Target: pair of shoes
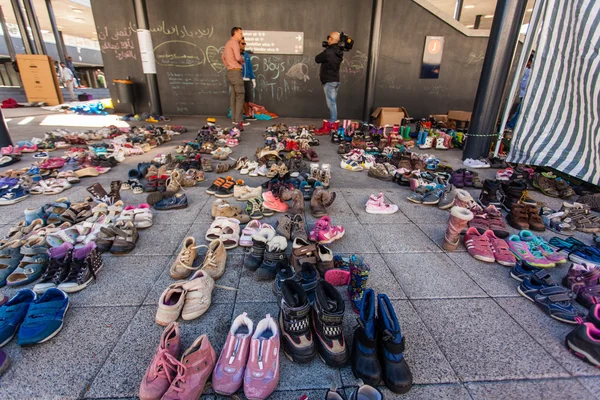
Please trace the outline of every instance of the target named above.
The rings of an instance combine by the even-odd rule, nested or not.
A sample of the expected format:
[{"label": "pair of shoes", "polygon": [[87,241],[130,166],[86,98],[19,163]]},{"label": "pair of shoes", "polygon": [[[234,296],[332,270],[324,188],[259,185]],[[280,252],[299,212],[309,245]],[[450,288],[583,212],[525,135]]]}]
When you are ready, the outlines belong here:
[{"label": "pair of shoes", "polygon": [[73,246],[69,243],[65,243],[59,247],[51,248],[48,250],[49,258],[48,264],[40,279],[33,289],[34,292],[40,294],[52,288],[56,288],[67,293],[74,293],[82,290],[91,284],[97,277],[98,272],[103,268],[103,260],[96,247],[96,245],[93,241],[80,248],[73,249]]},{"label": "pair of shoes", "polygon": [[468,167],[473,168],[490,168],[490,166],[489,162],[485,159],[481,158],[482,159],[474,159],[468,158],[464,160],[463,164]]},{"label": "pair of shoes", "polygon": [[178,319],[180,317],[185,320],[192,320],[200,317],[207,311],[211,304],[212,298],[212,293],[215,287],[215,282],[209,273],[204,270],[198,270],[186,281],[179,281],[168,286],[166,290],[161,294],[155,318],[156,323],[163,326],[167,326]]},{"label": "pair of shoes", "polygon": [[[508,246],[517,259],[527,262],[530,266],[541,268],[552,268],[556,266],[556,262],[544,256],[547,254],[553,259],[555,259],[561,262],[567,261],[555,251],[539,237],[539,241],[543,246],[537,246],[538,241],[532,241],[528,237],[529,242],[524,241],[520,235],[511,235],[506,241]],[[529,235],[534,236],[528,231],[520,231],[525,232]]]},{"label": "pair of shoes", "polygon": [[575,202],[571,204],[564,202],[560,210],[561,212],[565,212],[566,216],[570,218],[578,231],[590,233],[600,232],[600,218],[595,216],[590,212],[591,208],[589,205]]},{"label": "pair of shoes", "polygon": [[547,229],[558,234],[566,236],[572,236],[576,230],[576,226],[573,222],[568,216],[568,213],[564,211],[557,211],[553,210],[548,207],[541,207],[540,212],[540,216],[546,228]]},{"label": "pair of shoes", "polygon": [[11,299],[0,308],[0,348],[8,343],[14,336],[18,334],[17,345],[22,346],[33,345],[47,341],[58,334],[62,328],[65,314],[69,305],[69,299],[67,293],[55,288],[50,288],[40,297],[30,289],[22,289]]},{"label": "pair of shoes", "polygon": [[250,250],[246,255],[243,266],[251,271],[256,271],[256,276],[258,280],[271,280],[275,279],[278,265],[281,264],[287,265],[288,261],[285,252],[287,248],[287,241],[285,237],[281,236],[277,236],[275,230],[269,225],[263,224],[260,230],[256,233],[252,235],[252,246]]},{"label": "pair of shoes", "polygon": [[212,387],[217,394],[225,396],[233,396],[242,386],[247,399],[266,399],[273,393],[279,382],[279,370],[280,336],[279,328],[276,321],[268,314],[257,325],[255,330],[252,321],[244,312],[235,319],[230,329],[222,351],[216,364],[212,376]]},{"label": "pair of shoes", "polygon": [[336,388],[329,389],[326,394],[325,400],[383,400],[384,396],[382,392],[378,389],[369,385],[361,384],[356,390],[351,393],[348,399],[341,393],[336,390]]},{"label": "pair of shoes", "polygon": [[[285,356],[293,362],[300,363],[310,362],[318,354],[326,365],[336,368],[344,367],[347,363],[349,358],[349,352],[343,334],[343,319],[345,307],[343,299],[337,290],[330,284],[322,280],[318,281],[314,290],[314,302],[312,306],[302,285],[294,279],[288,279],[281,284],[281,296],[279,318],[279,325],[282,330],[282,347]],[[314,327],[315,336],[312,327]]]},{"label": "pair of shoes", "polygon": [[369,199],[366,204],[366,212],[370,214],[392,214],[398,212],[398,206],[393,204],[386,203],[384,199],[384,194],[380,192],[378,196],[370,195]]},{"label": "pair of shoes", "polygon": [[331,206],[335,200],[337,195],[336,192],[328,191],[324,189],[320,188],[315,188],[310,202],[311,212],[314,218],[319,218],[325,216],[327,213],[326,207],[327,208]]},{"label": "pair of shoes", "polygon": [[335,226],[331,224],[331,220],[329,216],[324,216],[315,222],[315,227],[309,232],[309,240],[316,242],[320,244],[328,244],[343,237],[345,233],[344,227],[340,226]]},{"label": "pair of shoes", "polygon": [[564,199],[575,195],[575,192],[569,184],[568,182],[560,178],[556,178],[554,177],[550,178],[544,175],[544,173],[536,173],[533,178],[532,183],[533,186],[538,189],[544,194],[548,196],[557,198],[559,197]]},{"label": "pair of shoes", "polygon": [[542,232],[546,229],[541,217],[537,206],[532,204],[520,203],[515,203],[507,216],[507,221],[513,228],[521,230],[529,230],[529,229]]},{"label": "pair of shoes", "polygon": [[505,241],[497,237],[492,230],[485,230],[482,234],[478,228],[472,227],[466,231],[464,238],[464,244],[469,254],[474,258],[481,261],[491,263],[496,262],[503,266],[514,267],[516,263],[515,257],[511,252]]},{"label": "pair of shoes", "polygon": [[262,189],[260,186],[254,188],[247,185],[242,185],[236,184],[234,187],[233,195],[236,200],[241,201],[246,201],[250,199],[262,196]]},{"label": "pair of shoes", "polygon": [[322,186],[326,188],[330,187],[331,175],[331,165],[324,163],[320,165],[318,163],[314,163],[309,165],[309,171],[308,182],[314,185],[315,182],[321,182]]},{"label": "pair of shoes", "polygon": [[292,216],[285,214],[278,219],[277,226],[277,232],[283,236],[287,239],[293,241],[298,238],[301,239],[306,240],[307,236],[304,217],[300,214],[296,214]]},{"label": "pair of shoes", "polygon": [[[219,238],[210,242],[209,246],[201,245],[196,245],[195,237],[188,237],[184,239],[182,248],[170,269],[170,276],[174,279],[185,279],[194,271],[201,270],[207,273],[215,281],[222,277],[225,272],[227,252],[223,243]],[[200,266],[194,266],[194,262],[198,256],[197,249],[206,248],[207,250],[202,263]]]},{"label": "pair of shoes", "polygon": [[572,303],[576,296],[571,290],[552,282],[550,276],[547,272],[542,270],[531,275],[523,280],[516,290],[522,296],[533,302],[553,319],[570,324],[577,324],[578,319],[581,319],[581,314]]},{"label": "pair of shoes", "polygon": [[135,247],[139,236],[137,229],[132,221],[120,220],[113,226],[105,227],[101,227],[96,239],[96,243],[97,247],[100,252],[106,252],[110,251],[113,254],[126,254],[131,252]]},{"label": "pair of shoes", "polygon": [[228,147],[220,147],[210,153],[212,155],[214,159],[223,160],[227,160],[232,152],[232,150]]},{"label": "pair of shoes", "polygon": [[263,201],[262,205],[264,209],[271,210],[275,212],[287,212],[289,208],[288,204],[283,201],[279,198],[275,196],[275,195],[271,190],[266,192],[262,193],[262,197]]},{"label": "pair of shoes", "polygon": [[234,188],[235,182],[231,176],[227,176],[226,178],[219,177],[212,183],[210,187],[206,189],[207,193],[215,196],[221,198],[225,198],[232,197],[234,192]]},{"label": "pair of shoes", "polygon": [[573,237],[569,237],[564,240],[557,237],[550,238],[549,244],[552,248],[560,252],[561,251],[568,253],[568,258],[573,262],[581,264],[586,263],[600,264],[600,250],[597,248],[592,246],[588,246]]},{"label": "pair of shoes", "polygon": [[172,400],[184,398],[195,399],[200,397],[205,389],[205,385],[213,370],[216,360],[216,353],[209,340],[207,335],[200,335],[186,351],[179,357],[181,346],[181,338],[179,328],[176,322],[169,324],[162,333],[157,351],[143,377],[140,385],[139,396],[140,400],[152,400],[159,399]]},{"label": "pair of shoes", "polygon": [[180,209],[187,208],[188,204],[187,197],[184,193],[163,192],[165,193],[161,193],[160,200],[156,202],[152,202],[149,196],[147,203],[152,205],[156,210],[167,210]]},{"label": "pair of shoes", "polygon": [[[406,393],[412,388],[412,374],[403,354],[405,347],[405,339],[402,333],[400,325],[394,309],[387,295],[381,293],[375,298],[375,292],[371,289],[367,289],[360,305],[360,311],[359,326],[355,329],[354,333],[351,363],[353,373],[355,377],[372,386],[378,386],[383,381],[389,390],[395,393]],[[377,316],[375,312],[375,304],[377,300]]]},{"label": "pair of shoes", "polygon": [[287,187],[281,191],[280,200],[283,202],[292,200],[292,204],[288,209],[288,214],[295,215],[304,215],[305,201],[304,196],[301,190],[297,189],[291,189]]},{"label": "pair of shoes", "polygon": [[600,305],[594,303],[589,309],[586,320],[578,319],[579,326],[566,336],[565,343],[568,349],[576,356],[585,360],[596,367],[600,367]]},{"label": "pair of shoes", "polygon": [[253,245],[252,236],[260,231],[263,227],[274,230],[272,226],[268,224],[261,224],[261,222],[253,218],[246,226],[242,231],[239,243],[240,246],[245,247],[250,247]]},{"label": "pair of shoes", "polygon": [[228,250],[232,249],[238,246],[240,237],[240,221],[234,218],[216,217],[215,219],[207,231],[205,238],[208,241],[213,241],[219,239],[223,244],[225,249]]},{"label": "pair of shoes", "polygon": [[570,267],[568,272],[563,279],[562,283],[577,295],[577,301],[585,307],[588,308],[596,304],[600,304],[600,285],[599,281],[600,277],[600,268],[595,265],[590,263],[582,264],[573,263]]},{"label": "pair of shoes", "polygon": [[502,239],[507,238],[510,234],[504,222],[504,219],[501,212],[493,205],[489,205],[483,210],[474,212],[474,217],[468,224],[468,226],[477,228],[479,232],[483,234],[485,231],[490,230],[498,237]]},{"label": "pair of shoes", "polygon": [[308,263],[319,272],[320,276],[323,277],[327,271],[334,268],[333,258],[334,260],[333,252],[327,247],[321,244],[314,244],[310,243],[304,238],[293,238],[292,251],[290,257],[290,267],[297,272],[301,272],[303,264]]},{"label": "pair of shoes", "polygon": [[212,217],[215,218],[220,217],[237,219],[241,224],[247,224],[251,219],[248,215],[243,212],[240,207],[229,205],[226,200],[218,199],[213,202],[212,211]]}]

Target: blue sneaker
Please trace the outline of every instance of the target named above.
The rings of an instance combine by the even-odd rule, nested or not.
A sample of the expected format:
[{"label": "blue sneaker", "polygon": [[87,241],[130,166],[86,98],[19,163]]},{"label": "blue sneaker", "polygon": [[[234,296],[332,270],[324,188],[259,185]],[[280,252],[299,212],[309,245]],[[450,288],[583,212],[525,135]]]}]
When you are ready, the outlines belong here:
[{"label": "blue sneaker", "polygon": [[69,305],[69,299],[66,293],[61,290],[54,288],[49,288],[42,296],[34,301],[29,308],[26,316],[19,330],[17,342],[19,346],[24,346],[36,344],[44,342],[55,336],[62,328],[65,314]]},{"label": "blue sneaker", "polygon": [[516,264],[510,271],[510,276],[514,279],[518,281],[522,282],[529,277],[534,274],[544,269],[536,267],[530,265],[530,264],[523,260],[517,260]]},{"label": "blue sneaker", "polygon": [[578,324],[577,320],[583,317],[574,306],[572,302],[576,297],[575,293],[568,289],[551,282],[550,276],[545,270],[532,275],[524,280],[517,288],[518,293],[533,302],[546,313],[551,317],[559,321],[571,324]]},{"label": "blue sneaker", "polygon": [[46,223],[48,216],[48,215],[45,210],[46,206],[39,206],[41,207],[33,208],[28,208],[24,210],[25,221],[27,226],[29,226],[33,221],[37,219],[41,219]]},{"label": "blue sneaker", "polygon": [[177,193],[170,197],[164,198],[157,203],[153,207],[157,210],[165,210],[178,209],[187,208],[188,204],[186,195],[181,193]]},{"label": "blue sneaker", "polygon": [[15,204],[24,200],[29,196],[29,190],[25,189],[19,185],[17,185],[4,193],[0,199],[0,206],[5,205],[10,205]]},{"label": "blue sneaker", "polygon": [[11,299],[0,308],[0,347],[1,347],[8,343],[15,335],[19,326],[23,321],[31,304],[36,300],[37,296],[34,292],[29,289],[22,289]]},{"label": "blue sneaker", "polygon": [[21,254],[22,241],[12,241],[0,246],[0,287],[5,287],[8,276],[13,273],[23,258],[23,254]]}]

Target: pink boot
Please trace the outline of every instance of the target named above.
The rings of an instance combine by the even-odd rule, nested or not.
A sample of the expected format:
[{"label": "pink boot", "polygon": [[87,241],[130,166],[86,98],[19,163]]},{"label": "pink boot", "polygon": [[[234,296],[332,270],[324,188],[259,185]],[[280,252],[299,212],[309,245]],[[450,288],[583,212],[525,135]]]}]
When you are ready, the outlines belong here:
[{"label": "pink boot", "polygon": [[248,400],[264,400],[268,398],[277,387],[279,380],[280,335],[278,329],[278,324],[268,313],[265,318],[259,322],[251,340],[249,357],[244,378],[244,392]]},{"label": "pink boot", "polygon": [[465,208],[454,206],[451,210],[447,229],[444,238],[442,249],[449,251],[455,251],[457,248],[460,241],[460,233],[467,228],[468,222],[473,219],[473,213]]},{"label": "pink boot", "polygon": [[203,392],[207,380],[211,375],[216,359],[216,354],[207,336],[202,334],[183,354],[180,362],[177,363],[177,374],[168,390],[161,399],[164,400],[194,400],[199,399]]},{"label": "pink boot", "polygon": [[246,312],[236,318],[231,327],[225,344],[215,367],[212,378],[212,383],[214,391],[220,395],[231,396],[239,390],[243,383],[243,379],[249,353],[250,344],[253,332],[253,324],[252,320],[248,318]]},{"label": "pink boot", "polygon": [[153,359],[144,376],[140,385],[139,396],[140,400],[160,400],[165,393],[169,388],[171,382],[175,377],[177,369],[176,365],[180,350],[180,334],[178,326],[176,322],[171,322],[162,333],[157,352]]}]

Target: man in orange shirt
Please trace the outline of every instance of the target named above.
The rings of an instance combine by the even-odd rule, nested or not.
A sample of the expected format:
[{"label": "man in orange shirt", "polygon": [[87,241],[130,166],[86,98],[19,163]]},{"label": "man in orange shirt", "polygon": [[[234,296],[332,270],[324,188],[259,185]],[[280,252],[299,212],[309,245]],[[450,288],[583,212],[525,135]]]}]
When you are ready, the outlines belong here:
[{"label": "man in orange shirt", "polygon": [[232,120],[233,124],[241,124],[247,125],[250,123],[244,123],[242,115],[242,111],[245,95],[244,81],[242,75],[242,65],[244,59],[240,49],[240,43],[243,37],[242,27],[235,27],[231,29],[231,37],[226,44],[222,56],[222,60],[227,70],[226,75],[230,90],[230,104]]}]

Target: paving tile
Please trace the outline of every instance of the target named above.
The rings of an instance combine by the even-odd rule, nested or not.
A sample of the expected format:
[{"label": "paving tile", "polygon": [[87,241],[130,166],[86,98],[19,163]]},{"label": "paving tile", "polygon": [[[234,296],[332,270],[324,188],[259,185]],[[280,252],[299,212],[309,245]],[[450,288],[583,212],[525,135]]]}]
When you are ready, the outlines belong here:
[{"label": "paving tile", "polygon": [[380,253],[415,253],[442,252],[441,248],[439,247],[413,224],[381,225],[364,225],[363,232],[366,231]]},{"label": "paving tile", "polygon": [[495,300],[524,330],[549,353],[571,374],[577,376],[600,376],[600,369],[596,368],[573,355],[568,351],[565,345],[565,337],[574,329],[573,325],[566,324],[552,319],[539,309],[535,304],[524,298],[500,298]]},{"label": "paving tile", "polygon": [[[332,205],[327,208],[327,213],[331,218],[333,224],[338,225],[358,224],[359,222],[357,216],[346,200],[339,188],[336,187],[329,190],[336,193],[336,198]],[[309,202],[306,202],[305,208],[306,220],[309,226],[313,227],[317,219],[311,215]]]},{"label": "paving tile", "polygon": [[[156,306],[142,306],[137,313],[111,353],[106,362],[89,387],[85,397],[93,398],[114,397],[131,397],[137,395],[142,377],[155,353],[164,328],[154,322]],[[212,345],[217,353],[219,353],[225,341],[230,325],[233,304],[213,304],[206,313],[198,319],[193,321],[179,321],[182,341],[182,351],[188,348],[200,334],[207,334]]]},{"label": "paving tile", "polygon": [[19,348],[14,340],[4,347],[11,359],[11,366],[0,379],[0,385],[3,399],[24,399],[29,398],[48,399],[52,398],[69,399],[78,398],[102,366],[135,314],[136,309],[132,307],[111,308],[97,307],[95,308],[74,308],[68,311],[62,331],[48,342],[31,347]]},{"label": "paving tile", "polygon": [[[403,300],[392,300],[402,331],[406,338],[406,350],[404,354],[413,374],[413,384],[446,383],[459,382],[452,368],[434,339],[409,301]],[[350,311],[350,303],[346,302],[347,310],[344,317],[344,334],[349,346],[352,345],[353,332],[357,325],[356,320],[358,316]],[[354,376],[350,366],[341,369],[342,379],[345,387],[358,385],[358,381]]]},{"label": "paving tile", "polygon": [[[326,389],[315,390],[309,389],[304,390],[297,390],[283,391],[277,390],[271,394],[268,398],[270,400],[296,400],[300,399],[304,394],[310,399],[324,399],[326,395],[327,391]],[[231,399],[231,397],[227,397],[216,395],[215,400],[226,400]],[[241,397],[241,399],[245,400],[247,399],[243,393],[243,388],[236,394]],[[338,389],[343,392],[343,389]],[[344,393],[348,393],[347,391]]]},{"label": "paving tile", "polygon": [[152,228],[140,231],[139,235],[139,239],[133,251],[128,255],[173,255],[182,243],[185,236],[190,228],[190,224],[179,224],[175,225],[159,225],[154,229]]},{"label": "paving tile", "polygon": [[[377,248],[373,241],[373,237],[370,232],[365,230],[365,226],[354,224],[343,225],[345,232],[344,236],[340,239],[328,245],[327,246],[335,253],[378,253]],[[308,225],[312,229],[315,225]],[[331,222],[337,224],[336,220]]]},{"label": "paving tile", "polygon": [[251,271],[242,266],[240,270],[239,290],[237,294],[236,302],[257,302],[261,303],[266,302],[276,302],[277,300],[272,290],[273,281],[260,281],[256,279],[256,272]]},{"label": "paving tile", "polygon": [[[243,259],[243,255],[237,254],[228,254],[225,273],[215,284],[225,286],[231,288],[237,288],[239,281]],[[162,273],[149,292],[144,301],[144,305],[156,305],[162,293],[168,286],[176,281],[170,277],[170,267],[176,258],[173,255],[168,261]],[[235,300],[237,291],[215,288],[213,292],[212,301],[213,304],[224,303],[231,303]],[[202,252],[194,264],[200,266],[203,259],[203,255],[206,249],[200,249]]]},{"label": "paving tile", "polygon": [[562,400],[566,398],[589,398],[589,392],[575,379],[546,379],[542,380],[527,380],[477,383],[473,382],[464,384],[474,400],[484,399],[487,400],[525,399],[532,400]]},{"label": "paving tile", "polygon": [[[383,394],[385,399],[410,400],[472,400],[464,386],[457,384],[435,384],[433,385],[414,385],[408,393],[404,394],[397,394],[392,392],[384,386],[380,386],[379,389]],[[351,393],[356,387],[346,388],[346,393]]]},{"label": "paving tile", "polygon": [[581,377],[577,379],[577,380],[596,398],[600,397],[599,395],[600,391],[600,377]]},{"label": "paving tile", "polygon": [[[417,223],[418,228],[423,232],[439,247],[444,251],[442,247],[445,234],[446,230],[446,224],[439,224],[429,223],[425,224],[421,223]],[[467,251],[461,240],[455,252],[465,252]]]},{"label": "paving tile", "polygon": [[[402,254],[385,254],[384,259],[407,294],[410,299],[422,298],[487,297],[486,293],[445,254],[441,253],[406,253]],[[427,271],[425,277],[423,271]]]},{"label": "paving tile", "polygon": [[[330,387],[332,383],[341,388],[341,382],[339,369],[330,368],[323,363],[318,357],[309,363],[305,364],[297,364],[292,362],[282,355],[280,358],[280,378],[278,390],[285,391],[297,390],[302,388],[311,389],[325,389]],[[248,317],[252,319],[256,325],[268,313],[277,320],[279,308],[276,302],[265,303],[244,303],[238,301],[235,306],[232,319],[244,312],[248,312]]]},{"label": "paving tile", "polygon": [[[363,224],[388,224],[409,223],[409,220],[400,210],[393,214],[386,215],[370,214],[365,211],[365,206],[370,196],[373,194],[377,195],[379,193],[362,189],[353,192],[353,194],[348,194],[344,192],[343,195],[350,207],[357,217],[359,222]],[[386,197],[386,202],[390,202]]]},{"label": "paving tile", "polygon": [[407,200],[407,196],[409,196],[411,192],[409,188],[403,187],[399,187],[399,190],[389,194],[389,199],[395,204],[397,204],[401,212],[406,215],[408,219],[414,223],[431,223],[447,225],[448,219],[448,211],[440,210],[436,206],[432,205],[431,206],[418,204],[413,203]]},{"label": "paving tile", "polygon": [[567,372],[538,344],[491,299],[453,299],[451,300],[414,300],[413,304],[461,380],[466,381],[477,381],[561,377],[568,376]]},{"label": "paving tile", "polygon": [[[394,300],[399,299],[408,299],[399,281],[395,278],[387,264],[380,254],[365,253],[363,254],[357,254],[357,256],[362,257],[364,262],[368,263],[371,269],[367,283],[367,287],[374,289],[378,293],[383,293],[387,294],[389,298]],[[337,288],[345,300],[347,297],[347,286],[342,286]],[[352,254],[342,254],[342,256],[348,257]]]},{"label": "paving tile", "polygon": [[520,297],[516,290],[519,282],[514,279],[509,276],[510,268],[494,263],[486,263],[475,259],[465,252],[459,253],[448,252],[448,256],[472,279],[490,296],[495,297]]}]

